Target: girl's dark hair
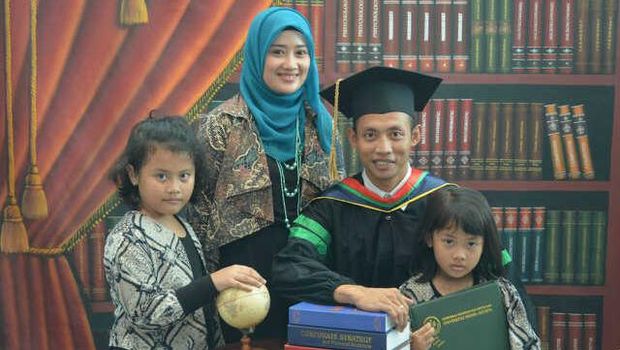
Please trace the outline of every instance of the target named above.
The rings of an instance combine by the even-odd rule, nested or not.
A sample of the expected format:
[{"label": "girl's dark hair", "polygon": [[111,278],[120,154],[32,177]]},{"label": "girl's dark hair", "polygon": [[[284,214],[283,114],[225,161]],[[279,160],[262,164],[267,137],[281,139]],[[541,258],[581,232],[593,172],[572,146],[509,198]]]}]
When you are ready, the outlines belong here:
[{"label": "girl's dark hair", "polygon": [[412,275],[422,273],[417,282],[428,282],[434,277],[437,271],[437,265],[433,250],[427,244],[436,231],[447,228],[460,228],[466,233],[483,237],[484,241],[482,254],[479,262],[473,271],[474,275],[490,279],[495,279],[505,274],[501,254],[501,245],[496,226],[489,204],[483,195],[476,190],[454,186],[447,186],[429,195],[426,209],[421,222],[414,245],[414,256],[412,261],[411,270]]},{"label": "girl's dark hair", "polygon": [[140,199],[138,187],[131,183],[128,173],[128,166],[131,165],[137,174],[140,170],[144,163],[157,147],[162,147],[174,153],[188,153],[195,165],[195,183],[190,202],[195,202],[199,192],[205,185],[207,176],[206,157],[203,146],[198,140],[194,131],[183,117],[177,116],[163,116],[161,117],[150,117],[136,124],[132,129],[125,149],[109,173],[109,178],[116,183],[119,195],[130,208],[139,209]]}]

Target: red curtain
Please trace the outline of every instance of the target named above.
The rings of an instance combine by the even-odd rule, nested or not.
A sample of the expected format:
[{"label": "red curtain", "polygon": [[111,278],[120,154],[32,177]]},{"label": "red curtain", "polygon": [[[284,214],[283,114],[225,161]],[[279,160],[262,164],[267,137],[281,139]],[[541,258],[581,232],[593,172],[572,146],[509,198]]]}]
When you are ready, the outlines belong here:
[{"label": "red curtain", "polygon": [[[249,23],[256,13],[269,5],[271,1],[214,0],[185,0],[147,1],[149,21],[144,25],[126,26],[119,24],[119,1],[82,0],[39,1],[37,25],[38,46],[37,69],[38,163],[48,201],[49,215],[46,219],[26,222],[31,252],[26,254],[0,254],[0,313],[3,336],[0,340],[0,348],[85,349],[94,347],[80,294],[65,255],[40,253],[64,247],[114,191],[106,176],[108,170],[124,146],[131,127],[153,108],[169,114],[184,115],[223,73],[242,46]],[[28,135],[30,108],[30,1],[11,0],[11,56],[14,115],[15,167],[17,198],[21,196],[28,165]],[[5,108],[0,109],[0,180],[0,197],[4,206],[7,196],[7,138]],[[6,96],[5,71],[0,71],[0,95],[4,106]],[[4,59],[6,42],[3,34],[0,49]],[[3,31],[7,15],[0,9]]]}]

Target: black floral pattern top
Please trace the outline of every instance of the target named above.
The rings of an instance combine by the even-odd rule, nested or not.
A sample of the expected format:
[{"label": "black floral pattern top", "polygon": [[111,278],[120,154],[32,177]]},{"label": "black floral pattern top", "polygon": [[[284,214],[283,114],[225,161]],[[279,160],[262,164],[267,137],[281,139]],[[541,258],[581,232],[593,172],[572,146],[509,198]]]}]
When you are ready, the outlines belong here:
[{"label": "black floral pattern top", "polygon": [[[196,231],[206,251],[214,251],[223,245],[254,233],[274,223],[274,213],[272,189],[267,157],[252,116],[241,95],[236,95],[207,114],[200,115],[194,123],[200,140],[206,145],[208,164],[211,170],[206,189],[194,189],[200,192],[199,201],[190,207],[189,214],[190,222]],[[301,177],[302,206],[331,184],[328,170],[329,156],[321,148],[314,122],[315,116],[308,106],[306,110],[305,136],[300,177]]]}]

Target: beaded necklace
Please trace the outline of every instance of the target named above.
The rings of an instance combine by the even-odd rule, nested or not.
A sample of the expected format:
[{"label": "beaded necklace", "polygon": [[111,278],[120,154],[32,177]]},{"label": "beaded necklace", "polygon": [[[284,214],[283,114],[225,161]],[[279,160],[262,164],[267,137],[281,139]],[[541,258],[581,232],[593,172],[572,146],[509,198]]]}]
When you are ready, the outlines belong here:
[{"label": "beaded necklace", "polygon": [[[287,209],[286,198],[292,198],[297,196],[296,207],[296,214],[298,215],[300,211],[300,200],[301,194],[299,193],[300,189],[300,178],[301,156],[300,148],[301,142],[299,127],[299,116],[297,116],[296,123],[295,152],[294,160],[292,164],[288,164],[275,159],[279,173],[281,188],[282,203],[284,212],[284,222],[288,230],[290,226]],[[296,170],[296,183],[293,190],[289,190],[286,186],[286,184],[283,167],[289,171]]]}]

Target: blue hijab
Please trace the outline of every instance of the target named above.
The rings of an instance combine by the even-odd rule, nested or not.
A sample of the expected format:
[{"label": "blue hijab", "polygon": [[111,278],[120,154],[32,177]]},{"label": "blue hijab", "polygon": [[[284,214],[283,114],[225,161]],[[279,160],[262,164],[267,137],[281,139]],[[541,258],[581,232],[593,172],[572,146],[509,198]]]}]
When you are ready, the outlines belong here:
[{"label": "blue hijab", "polygon": [[[240,92],[256,121],[260,137],[268,155],[282,162],[295,158],[296,117],[299,116],[300,135],[303,141],[305,120],[304,101],[307,101],[318,116],[316,122],[321,147],[328,155],[331,147],[332,125],[331,117],[320,100],[319,93],[319,77],[315,58],[314,43],[308,21],[297,11],[289,8],[277,7],[271,7],[257,15],[251,24],[247,37],[244,49],[244,62],[242,68],[240,83]],[[265,60],[269,49],[274,40],[278,38],[282,31],[291,28],[299,31],[304,37],[310,57],[310,64],[306,81],[300,89],[291,94],[284,95],[273,92],[263,81],[263,75]]]}]

